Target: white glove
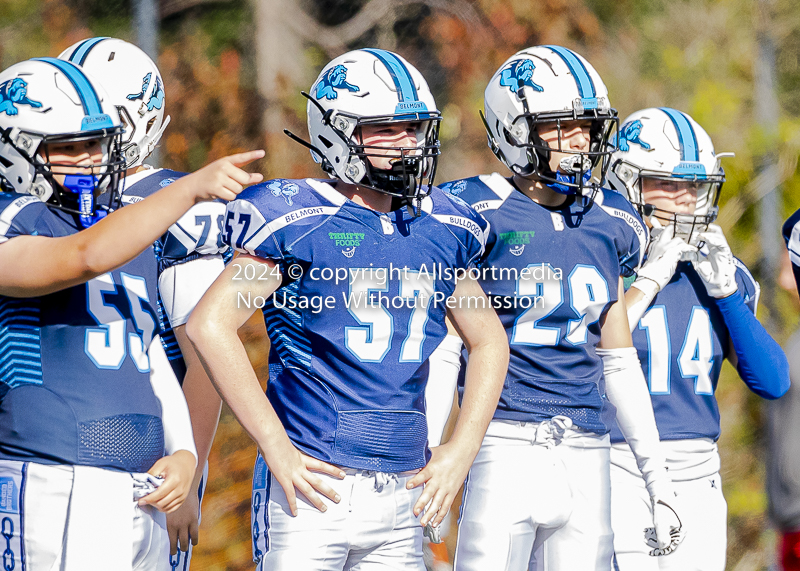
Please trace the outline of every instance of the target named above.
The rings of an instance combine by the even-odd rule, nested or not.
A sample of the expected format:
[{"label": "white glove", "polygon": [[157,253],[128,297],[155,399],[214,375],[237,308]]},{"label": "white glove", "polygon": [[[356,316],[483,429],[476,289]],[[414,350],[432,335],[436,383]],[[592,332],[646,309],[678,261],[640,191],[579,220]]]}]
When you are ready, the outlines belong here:
[{"label": "white glove", "polygon": [[645,541],[652,550],[649,554],[652,556],[661,556],[668,555],[674,551],[680,544],[683,540],[685,536],[680,518],[672,507],[662,500],[652,499],[654,527],[645,529]]},{"label": "white glove", "polygon": [[630,328],[632,332],[657,294],[671,279],[676,269],[678,262],[682,259],[692,258],[696,256],[696,248],[687,244],[682,238],[674,236],[676,226],[670,225],[664,228],[654,227],[651,231],[652,238],[649,247],[647,262],[637,271],[637,278],[631,286],[643,292],[643,297],[635,303],[628,303],[627,313]]},{"label": "white glove", "polygon": [[656,293],[665,287],[672,277],[680,260],[687,253],[696,251],[696,249],[688,244],[680,237],[675,237],[675,227],[673,223],[662,229],[653,228],[652,233],[654,237],[649,244],[647,260],[642,267],[637,270],[637,279],[632,285],[638,289],[637,282],[642,279],[650,280],[656,284],[657,288]]},{"label": "white glove", "polygon": [[697,260],[692,262],[695,269],[703,281],[708,294],[715,298],[725,298],[736,292],[738,287],[735,277],[736,268],[730,248],[721,229],[718,225],[710,224],[707,231],[699,234],[699,238],[706,243],[707,254],[702,251],[698,252]]}]

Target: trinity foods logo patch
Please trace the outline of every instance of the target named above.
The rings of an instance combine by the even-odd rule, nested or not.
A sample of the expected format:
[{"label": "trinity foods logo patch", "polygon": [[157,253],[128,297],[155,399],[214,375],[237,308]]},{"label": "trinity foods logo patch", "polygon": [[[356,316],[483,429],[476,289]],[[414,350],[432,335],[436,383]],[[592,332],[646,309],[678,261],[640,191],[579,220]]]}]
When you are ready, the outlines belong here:
[{"label": "trinity foods logo patch", "polygon": [[510,246],[509,253],[515,256],[520,256],[523,252],[526,244],[529,244],[531,239],[535,233],[534,231],[518,231],[516,232],[511,232],[501,233],[499,236],[501,243]]},{"label": "trinity foods logo patch", "polygon": [[518,231],[516,232],[508,232],[499,234],[500,241],[506,245],[513,246],[529,244],[535,233],[534,231]]},{"label": "trinity foods logo patch", "polygon": [[329,238],[335,241],[335,246],[346,246],[344,247],[360,246],[361,242],[364,239],[365,233],[343,233],[329,232]]},{"label": "trinity foods logo patch", "polygon": [[348,258],[352,258],[355,253],[356,247],[359,246],[364,239],[365,233],[355,233],[343,232],[339,233],[335,232],[329,232],[329,238],[334,241],[336,246],[345,247],[341,250],[343,255]]}]

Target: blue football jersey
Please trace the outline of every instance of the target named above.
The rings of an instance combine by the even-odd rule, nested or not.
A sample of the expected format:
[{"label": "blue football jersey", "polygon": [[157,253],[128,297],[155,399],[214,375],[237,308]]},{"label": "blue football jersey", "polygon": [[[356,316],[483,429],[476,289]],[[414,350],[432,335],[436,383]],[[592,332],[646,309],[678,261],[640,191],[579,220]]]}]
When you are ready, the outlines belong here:
[{"label": "blue football jersey", "polygon": [[[147,350],[154,335],[159,332],[156,311],[156,263],[152,249],[147,249],[131,262],[82,284],[48,295],[26,298],[0,297],[0,459],[93,466],[136,472],[146,471],[165,453],[160,404],[151,388]],[[73,216],[48,206],[34,196],[0,193],[0,242],[24,235],[59,237],[76,233],[81,228]],[[34,260],[27,263],[58,263],[58,260]]]},{"label": "blue football jersey", "polygon": [[800,210],[798,210],[787,219],[782,228],[782,234],[788,250],[792,266],[793,274],[800,293]]},{"label": "blue football jersey", "polygon": [[[720,433],[720,418],[715,393],[723,361],[731,349],[728,331],[721,314],[712,298],[708,295],[701,279],[690,263],[680,262],[671,280],[657,295],[633,332],[633,338],[650,392],[659,433],[662,440],[709,438],[716,441]],[[742,262],[735,259],[737,267],[736,277],[738,291],[751,311],[755,314],[760,288]],[[623,442],[623,437],[615,423],[611,434],[613,442]]]},{"label": "blue football jersey", "polygon": [[[446,335],[444,300],[454,292],[453,271],[469,268],[484,252],[486,222],[466,205],[456,202],[436,188],[423,202],[421,216],[413,218],[405,208],[388,213],[376,212],[348,200],[325,181],[279,179],[250,187],[229,205],[223,233],[225,242],[253,255],[279,262],[285,282],[263,308],[270,342],[270,379],[266,393],[292,441],[302,451],[318,459],[349,468],[397,472],[421,468],[428,460],[424,397],[428,357]],[[237,304],[259,302],[240,298]]]},{"label": "blue football jersey", "polygon": [[[481,269],[483,289],[489,296],[507,332],[511,354],[508,374],[495,418],[539,422],[560,414],[569,417],[579,427],[601,434],[608,433],[615,411],[605,396],[602,362],[594,350],[600,338],[600,321],[617,296],[619,278],[632,274],[641,261],[646,241],[646,229],[626,199],[611,191],[599,191],[593,202],[574,196],[559,208],[548,208],[538,204],[513,187],[508,180],[495,173],[446,183],[442,188],[470,204],[490,222],[484,265]],[[463,373],[459,382],[463,388]]]},{"label": "blue football jersey", "polygon": [[[222,242],[221,231],[226,211],[224,202],[220,201],[198,203],[190,209],[158,240],[153,244],[159,275],[167,268],[195,260],[202,256],[219,255],[227,262],[232,256],[233,250]],[[166,169],[140,171],[127,179],[123,195],[123,204],[130,204],[142,200],[187,174]],[[186,372],[186,366],[163,302],[160,293],[157,298],[158,316],[162,332],[161,339],[168,358],[178,380],[182,383]]]}]

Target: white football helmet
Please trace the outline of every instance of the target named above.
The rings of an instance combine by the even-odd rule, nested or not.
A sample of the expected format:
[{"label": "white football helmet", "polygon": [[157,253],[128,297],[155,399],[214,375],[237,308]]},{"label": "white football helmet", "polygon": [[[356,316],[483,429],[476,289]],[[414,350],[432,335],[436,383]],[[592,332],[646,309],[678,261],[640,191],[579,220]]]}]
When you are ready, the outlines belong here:
[{"label": "white football helmet", "polygon": [[[608,139],[617,122],[617,111],[610,107],[607,89],[597,72],[584,58],[570,50],[559,46],[537,46],[522,50],[513,55],[497,70],[485,90],[484,103],[484,123],[487,131],[489,146],[500,161],[516,174],[524,176],[533,175],[558,192],[569,194],[582,194],[590,179],[594,167],[601,165],[599,176],[601,186],[608,166],[611,150],[608,145]],[[590,147],[587,152],[561,150],[561,125],[564,121],[591,120]],[[537,129],[539,125],[555,126],[559,133],[559,148],[552,148],[538,136]],[[562,160],[557,172],[553,172],[549,164],[551,150],[571,155]]]},{"label": "white football helmet", "polygon": [[[376,190],[401,199],[405,203],[419,202],[431,192],[440,149],[438,130],[441,117],[427,83],[419,71],[400,56],[388,51],[376,49],[360,49],[341,55],[326,65],[312,87],[307,107],[311,154],[325,171],[343,181]],[[376,169],[368,158],[387,155],[375,152],[377,147],[360,144],[360,126],[367,124],[384,124],[397,122],[417,122],[415,148],[391,147],[392,169]]]},{"label": "white football helmet", "polygon": [[[54,206],[79,215],[84,225],[88,225],[118,205],[120,177],[124,170],[124,162],[120,153],[120,142],[123,130],[116,112],[102,88],[75,65],[53,58],[36,58],[13,65],[0,73],[0,186],[4,191],[35,195]],[[63,186],[53,178],[53,167],[71,167],[51,162],[48,152],[48,144],[78,143],[89,140],[99,140],[103,150],[102,164],[95,165],[91,174],[67,175]],[[103,189],[106,203],[98,208],[94,200],[97,189]]]},{"label": "white football helmet", "polygon": [[165,116],[165,101],[164,82],[156,65],[146,53],[137,46],[116,38],[96,37],[76,43],[59,55],[60,59],[70,61],[79,66],[91,75],[101,80],[119,114],[125,130],[123,141],[123,153],[128,168],[138,167],[153,152],[170,120],[170,116]]},{"label": "white football helmet", "polygon": [[[625,193],[643,217],[656,218],[661,225],[675,224],[676,234],[690,243],[716,219],[718,211],[717,205],[721,188],[726,178],[719,159],[731,153],[715,154],[713,143],[704,129],[686,114],[671,108],[650,108],[635,112],[625,119],[618,133],[609,174],[609,183],[621,193]],[[697,200],[694,214],[678,214],[646,204],[642,198],[642,182],[643,178],[648,178],[694,184],[697,191]]]}]

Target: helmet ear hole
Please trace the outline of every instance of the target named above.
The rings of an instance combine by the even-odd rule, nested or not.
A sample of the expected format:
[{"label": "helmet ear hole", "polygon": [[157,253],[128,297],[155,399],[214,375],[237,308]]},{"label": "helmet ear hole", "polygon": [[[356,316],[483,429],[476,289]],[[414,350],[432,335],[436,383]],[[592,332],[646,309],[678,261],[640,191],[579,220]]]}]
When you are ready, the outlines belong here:
[{"label": "helmet ear hole", "polygon": [[329,149],[333,147],[333,143],[325,137],[320,135],[319,139],[323,144],[325,147]]},{"label": "helmet ear hole", "polygon": [[152,117],[147,123],[145,132],[148,133],[150,133],[149,132],[153,126],[156,120],[156,117]]}]

